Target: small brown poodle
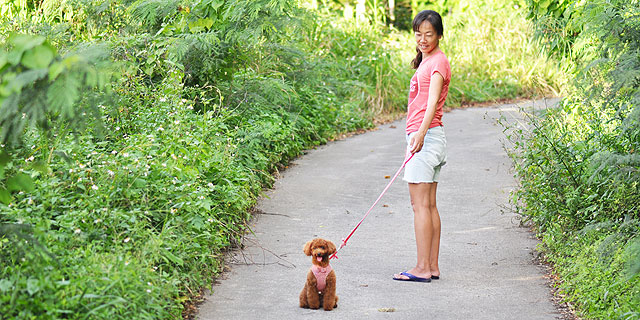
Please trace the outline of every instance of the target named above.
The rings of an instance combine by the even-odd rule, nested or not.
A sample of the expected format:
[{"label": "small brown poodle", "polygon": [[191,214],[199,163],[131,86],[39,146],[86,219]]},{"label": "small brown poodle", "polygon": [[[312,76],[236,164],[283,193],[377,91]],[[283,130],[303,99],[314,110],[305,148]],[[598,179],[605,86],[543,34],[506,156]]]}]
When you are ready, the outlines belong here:
[{"label": "small brown poodle", "polygon": [[317,309],[323,307],[327,312],[337,307],[338,297],[336,294],[336,276],[329,263],[330,256],[336,252],[336,246],[330,241],[319,238],[315,238],[305,244],[303,251],[308,256],[312,256],[312,267],[308,273],[305,285],[300,294],[300,307],[305,308]]}]

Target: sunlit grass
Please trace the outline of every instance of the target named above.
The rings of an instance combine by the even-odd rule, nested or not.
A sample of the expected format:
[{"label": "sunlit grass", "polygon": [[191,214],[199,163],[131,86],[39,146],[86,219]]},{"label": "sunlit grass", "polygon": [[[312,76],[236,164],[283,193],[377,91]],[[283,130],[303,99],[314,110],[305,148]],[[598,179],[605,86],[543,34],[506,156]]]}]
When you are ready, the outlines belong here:
[{"label": "sunlit grass", "polygon": [[452,71],[452,78],[448,100],[448,106],[456,106],[469,103],[501,100],[521,97],[558,96],[565,94],[570,75],[567,61],[549,60],[533,39],[533,34],[530,22],[526,20],[523,9],[513,6],[511,2],[504,1],[474,2],[463,11],[458,10],[443,18],[445,26],[445,34],[440,46],[450,60]]}]

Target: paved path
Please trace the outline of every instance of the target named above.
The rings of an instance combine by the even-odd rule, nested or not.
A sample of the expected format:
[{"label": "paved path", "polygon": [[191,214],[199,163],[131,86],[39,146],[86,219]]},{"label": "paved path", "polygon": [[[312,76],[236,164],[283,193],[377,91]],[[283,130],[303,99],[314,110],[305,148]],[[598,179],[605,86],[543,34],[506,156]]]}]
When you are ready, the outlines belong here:
[{"label": "paved path", "polygon": [[[199,309],[198,319],[523,319],[553,319],[560,316],[550,299],[551,295],[543,277],[543,271],[533,263],[533,251],[537,242],[526,228],[519,227],[519,217],[505,209],[509,192],[515,185],[510,169],[510,163],[501,146],[502,129],[494,120],[502,114],[512,117],[518,113],[516,105],[504,105],[499,107],[456,110],[445,114],[443,119],[448,140],[448,163],[443,169],[438,190],[438,205],[442,221],[442,233],[440,262],[441,280],[430,283],[393,282],[392,274],[411,268],[415,263],[415,248],[412,213],[406,183],[398,179],[332,263],[337,275],[337,293],[340,298],[339,307],[331,312],[298,308],[298,297],[312,260],[301,251],[305,242],[315,237],[327,238],[338,245],[360,219],[389,181],[385,176],[393,175],[402,162],[404,153],[404,121],[383,125],[377,130],[322,146],[295,160],[258,205],[263,214],[258,214],[251,223],[255,234],[246,238],[247,248],[233,257],[229,271],[222,276]],[[533,104],[539,107],[545,103],[538,101]]]}]

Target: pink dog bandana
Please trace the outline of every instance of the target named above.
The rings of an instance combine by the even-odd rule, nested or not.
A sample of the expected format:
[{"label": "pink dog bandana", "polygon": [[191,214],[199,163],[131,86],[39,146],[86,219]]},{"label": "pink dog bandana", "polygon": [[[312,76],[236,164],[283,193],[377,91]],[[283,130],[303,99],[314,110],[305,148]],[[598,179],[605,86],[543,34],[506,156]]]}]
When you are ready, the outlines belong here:
[{"label": "pink dog bandana", "polygon": [[317,282],[317,290],[321,292],[325,289],[326,285],[326,279],[328,274],[332,271],[332,268],[329,264],[327,267],[323,268],[316,265],[313,265],[311,269],[311,270],[316,278]]}]

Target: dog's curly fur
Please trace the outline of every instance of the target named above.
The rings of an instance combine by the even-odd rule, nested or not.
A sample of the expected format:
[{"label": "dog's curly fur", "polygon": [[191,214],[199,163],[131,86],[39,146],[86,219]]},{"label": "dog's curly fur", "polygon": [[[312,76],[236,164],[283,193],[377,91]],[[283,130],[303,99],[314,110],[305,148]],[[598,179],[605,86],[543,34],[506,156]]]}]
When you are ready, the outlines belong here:
[{"label": "dog's curly fur", "polygon": [[[320,293],[317,288],[317,281],[313,272],[309,270],[304,287],[300,294],[300,307],[304,308],[317,309],[321,307],[328,311],[332,310],[337,307],[338,297],[336,294],[336,276],[333,270],[327,275],[325,288]],[[319,238],[315,238],[305,244],[303,251],[308,256],[312,256],[312,263],[320,267],[325,268],[329,266],[329,260],[331,255],[336,252],[336,246],[330,241]]]}]

